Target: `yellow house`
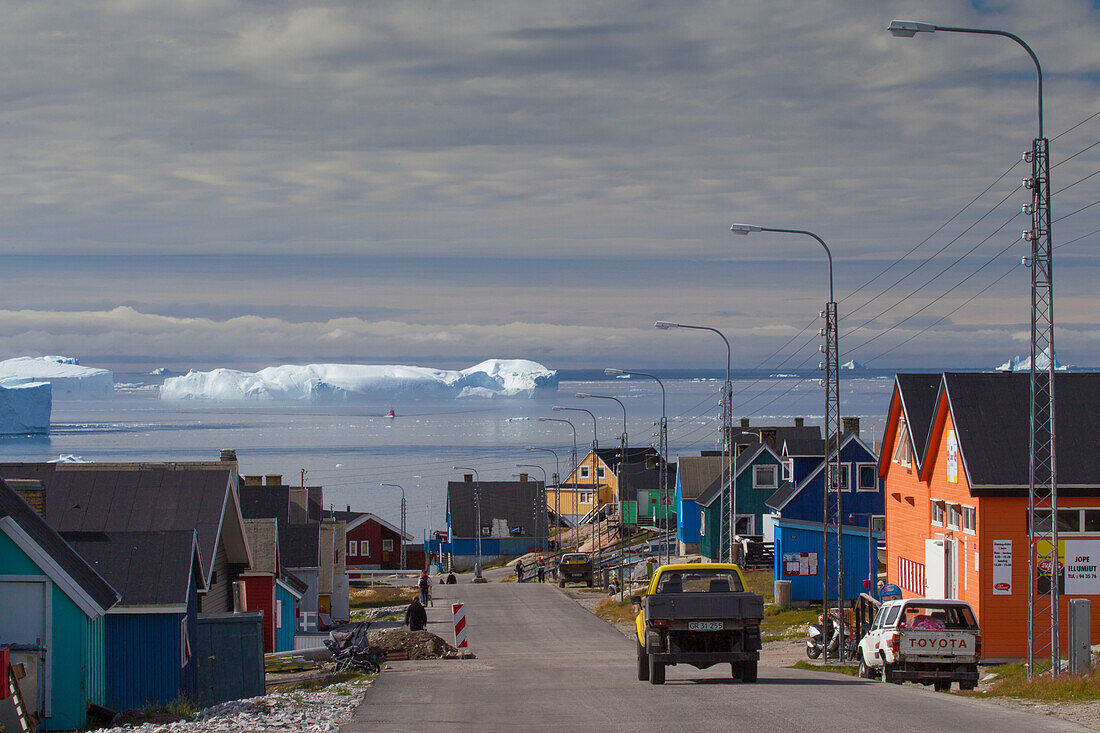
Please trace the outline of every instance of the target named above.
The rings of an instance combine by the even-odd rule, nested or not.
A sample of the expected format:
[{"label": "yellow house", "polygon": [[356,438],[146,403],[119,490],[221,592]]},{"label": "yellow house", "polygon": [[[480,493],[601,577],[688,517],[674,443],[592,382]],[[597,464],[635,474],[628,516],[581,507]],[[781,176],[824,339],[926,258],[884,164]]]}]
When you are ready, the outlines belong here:
[{"label": "yellow house", "polygon": [[[617,448],[600,448],[587,454],[578,465],[561,483],[560,487],[548,487],[546,493],[548,509],[574,521],[583,518],[596,508],[616,504],[621,501],[636,501],[635,491],[629,497],[620,495],[618,470],[621,462],[621,450]],[[633,477],[643,472],[656,474],[660,456],[653,447],[628,448],[627,459],[628,474]]]}]

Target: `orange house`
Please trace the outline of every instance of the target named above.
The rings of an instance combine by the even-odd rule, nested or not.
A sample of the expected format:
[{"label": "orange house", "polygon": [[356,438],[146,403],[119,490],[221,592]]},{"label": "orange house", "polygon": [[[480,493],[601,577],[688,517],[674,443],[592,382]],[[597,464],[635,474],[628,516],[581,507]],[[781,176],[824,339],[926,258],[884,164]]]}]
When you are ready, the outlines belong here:
[{"label": "orange house", "polygon": [[[1029,378],[1027,374],[987,373],[945,373],[941,375],[897,374],[879,462],[879,475],[886,480],[886,540],[888,581],[901,587],[905,596],[957,598],[971,603],[982,627],[985,659],[1018,659],[1026,656],[1029,570],[1028,495],[1029,465]],[[1100,404],[1100,373],[1059,374],[1055,377],[1059,551],[1100,555]],[[1076,575],[1067,579],[1064,570],[1060,579],[1061,645],[1067,647],[1067,600],[1078,596],[1092,600],[1092,643],[1100,643],[1100,597],[1100,580]]]}]

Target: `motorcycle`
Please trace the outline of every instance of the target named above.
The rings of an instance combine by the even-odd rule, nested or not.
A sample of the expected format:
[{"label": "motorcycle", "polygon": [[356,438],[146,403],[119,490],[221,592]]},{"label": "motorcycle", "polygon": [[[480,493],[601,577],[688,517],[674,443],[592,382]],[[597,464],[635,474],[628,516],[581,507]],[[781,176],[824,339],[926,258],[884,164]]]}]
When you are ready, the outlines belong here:
[{"label": "motorcycle", "polygon": [[[839,621],[839,615],[837,609],[831,609],[827,615],[823,614],[818,618],[818,623],[809,625],[808,636],[806,643],[806,654],[809,659],[818,659],[827,647],[830,657],[837,658],[840,641],[841,631]],[[852,659],[852,650],[856,642],[853,638],[846,639],[847,657]]]}]

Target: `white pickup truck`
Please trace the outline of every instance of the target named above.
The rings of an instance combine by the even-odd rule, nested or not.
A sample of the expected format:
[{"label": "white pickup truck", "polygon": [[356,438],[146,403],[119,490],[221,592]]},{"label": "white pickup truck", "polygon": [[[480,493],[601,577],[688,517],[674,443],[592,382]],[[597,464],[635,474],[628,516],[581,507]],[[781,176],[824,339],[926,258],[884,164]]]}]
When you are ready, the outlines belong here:
[{"label": "white pickup truck", "polygon": [[880,674],[884,682],[898,683],[911,681],[933,686],[938,690],[948,690],[953,682],[958,682],[961,689],[974,689],[978,679],[978,664],[981,654],[981,634],[972,609],[964,601],[920,598],[889,601],[881,606],[870,629],[859,643],[859,676],[866,678],[877,678]]}]

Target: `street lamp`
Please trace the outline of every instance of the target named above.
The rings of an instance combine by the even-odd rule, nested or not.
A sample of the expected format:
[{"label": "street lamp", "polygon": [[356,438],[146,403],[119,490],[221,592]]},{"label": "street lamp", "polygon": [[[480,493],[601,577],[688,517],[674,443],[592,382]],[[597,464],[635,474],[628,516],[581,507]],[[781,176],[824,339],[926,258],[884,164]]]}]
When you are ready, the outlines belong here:
[{"label": "street lamp", "polygon": [[[609,395],[602,395],[587,393],[579,393],[575,395],[579,400],[588,398],[612,400],[619,404],[623,411],[623,431],[621,437],[621,451],[618,482],[616,496],[619,528],[618,532],[619,548],[619,583],[621,600],[624,588],[623,579],[623,550],[625,546],[625,541],[623,509],[623,502],[622,498],[627,479],[626,474],[628,445],[627,424],[627,413],[625,405],[620,399]],[[638,503],[635,499],[635,508]]]},{"label": "street lamp", "polygon": [[[1048,139],[1044,137],[1043,82],[1041,65],[1034,51],[1017,35],[1002,30],[939,26],[923,22],[893,20],[886,30],[898,37],[912,37],[918,33],[944,32],[1001,36],[1012,40],[1024,49],[1033,62],[1037,76],[1038,133],[1031,150],[1023,158],[1032,164],[1031,176],[1023,181],[1024,187],[1031,190],[1032,202],[1023,212],[1031,215],[1031,228],[1021,234],[1031,245],[1029,263],[1031,271],[1031,331],[1029,449],[1029,507],[1028,678],[1032,678],[1035,671],[1035,656],[1049,654],[1054,676],[1060,672],[1060,627],[1059,590],[1055,574],[1049,577],[1049,591],[1038,590],[1042,566],[1057,567],[1058,530],[1056,522],[1045,521],[1046,511],[1056,517],[1058,500],[1054,428],[1055,422],[1055,366],[1051,213],[1051,189]],[[1048,362],[1045,370],[1039,371],[1036,364],[1045,353]],[[1048,543],[1049,554],[1038,549],[1041,543]],[[1036,620],[1044,627],[1037,633]]]},{"label": "street lamp", "polygon": [[401,570],[406,570],[406,549],[405,545],[406,525],[406,501],[404,489],[401,485],[387,483],[381,483],[380,486],[389,487],[394,487],[400,489],[401,493],[401,518],[400,527],[401,531],[400,566]]},{"label": "street lamp", "polygon": [[[724,483],[727,487],[723,492],[723,502],[726,490],[730,496],[729,512],[722,512],[728,515],[728,541],[729,549],[728,560],[734,561],[734,538],[736,534],[737,512],[737,501],[736,490],[733,484],[732,425],[732,385],[730,375],[731,370],[732,350],[728,338],[719,330],[710,326],[682,324],[666,321],[656,321],[653,327],[663,330],[685,328],[683,329],[710,331],[720,336],[725,344],[727,353],[726,370],[726,378],[723,387],[722,440]],[[721,532],[719,532],[719,554],[721,557]]]},{"label": "street lamp", "polygon": [[[834,293],[833,262],[831,252],[822,238],[807,230],[766,227],[734,223],[730,229],[734,234],[745,235],[756,232],[769,232],[798,234],[813,238],[823,247],[828,259],[829,299],[821,315],[825,320],[825,326],[820,333],[826,338],[822,349],[826,357],[822,366],[826,374],[825,389],[826,484],[824,494],[823,539],[823,612],[828,614],[830,578],[835,582],[838,611],[843,621],[844,598],[841,511],[842,497],[839,484],[839,456],[841,429],[837,305]],[[840,623],[838,657],[844,660],[844,627]],[[831,436],[835,436],[836,444],[832,463],[829,459],[832,449],[830,445]],[[834,538],[835,546],[830,553],[830,535]],[[826,662],[829,654],[826,648],[823,658]]]},{"label": "street lamp", "polygon": [[472,582],[478,583],[482,583],[486,582],[482,575],[482,546],[481,539],[482,535],[481,514],[481,496],[479,474],[476,469],[468,467],[454,466],[453,470],[469,471],[473,473],[475,480],[474,496],[476,513],[476,536],[475,536],[477,559],[475,566],[475,574]]},{"label": "street lamp", "polygon": [[669,502],[667,480],[668,447],[667,440],[666,395],[664,384],[661,379],[651,373],[611,368],[606,368],[604,373],[609,376],[627,375],[647,377],[657,382],[661,390],[662,404],[662,409],[659,427],[659,450],[661,463],[659,477],[662,500],[665,508],[665,564],[670,563],[671,555],[668,537],[668,530],[667,523]]},{"label": "street lamp", "polygon": [[[535,523],[534,532],[534,536],[537,540],[540,527],[539,516],[540,504],[545,508],[545,499],[540,499],[536,490],[533,506],[533,518]],[[536,468],[542,471],[543,477],[543,492],[547,484],[547,473],[544,467],[537,464],[524,464],[518,463],[514,465],[518,468]]]},{"label": "street lamp", "polygon": [[[563,418],[555,418],[539,417],[537,421],[544,422],[554,422],[565,423],[571,428],[573,441],[571,458],[572,462],[570,474],[576,473],[577,467],[577,435],[576,428],[571,421]],[[579,513],[579,500],[577,494],[578,488],[578,484],[575,476],[574,485],[574,511]],[[574,525],[574,538],[579,549],[579,520]],[[559,502],[560,508],[560,485],[558,488]],[[577,513],[577,520],[581,516]]]},{"label": "street lamp", "polygon": [[560,465],[557,452],[551,449],[533,446],[527,446],[526,451],[538,451],[549,452],[554,455],[555,461],[555,471],[553,475],[555,488],[555,511],[557,530],[556,534],[558,543],[560,550],[561,538],[560,499]]},{"label": "street lamp", "polygon": [[[552,409],[556,411],[578,411],[587,413],[593,419],[593,431],[592,452],[593,458],[590,478],[593,485],[593,504],[597,514],[596,518],[597,522],[596,538],[597,550],[595,568],[599,564],[602,551],[602,536],[601,517],[602,511],[600,506],[599,489],[596,478],[596,473],[598,457],[598,446],[597,421],[593,412],[585,408],[560,406],[555,405]],[[578,551],[579,549],[579,519],[578,521]]]}]

